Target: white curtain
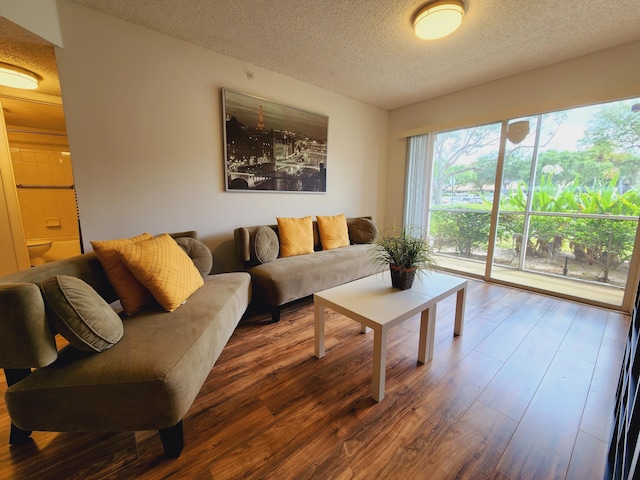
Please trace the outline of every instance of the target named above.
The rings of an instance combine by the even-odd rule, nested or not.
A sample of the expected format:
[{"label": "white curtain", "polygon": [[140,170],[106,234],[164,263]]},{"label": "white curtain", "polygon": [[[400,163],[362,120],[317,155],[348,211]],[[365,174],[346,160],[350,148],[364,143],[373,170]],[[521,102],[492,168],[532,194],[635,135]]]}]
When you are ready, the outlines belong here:
[{"label": "white curtain", "polygon": [[405,187],[404,218],[404,226],[411,225],[428,232],[428,205],[431,189],[429,188],[432,171],[432,145],[434,134],[411,136],[407,140],[407,165]]}]

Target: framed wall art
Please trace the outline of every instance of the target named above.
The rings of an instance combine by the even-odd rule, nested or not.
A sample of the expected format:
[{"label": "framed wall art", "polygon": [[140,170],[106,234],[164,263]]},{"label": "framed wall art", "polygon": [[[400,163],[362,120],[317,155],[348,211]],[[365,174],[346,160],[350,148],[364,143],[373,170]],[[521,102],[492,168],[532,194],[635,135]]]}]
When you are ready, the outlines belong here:
[{"label": "framed wall art", "polygon": [[326,193],[328,117],[222,88],[222,97],[224,128],[224,154],[226,191],[254,191]]}]

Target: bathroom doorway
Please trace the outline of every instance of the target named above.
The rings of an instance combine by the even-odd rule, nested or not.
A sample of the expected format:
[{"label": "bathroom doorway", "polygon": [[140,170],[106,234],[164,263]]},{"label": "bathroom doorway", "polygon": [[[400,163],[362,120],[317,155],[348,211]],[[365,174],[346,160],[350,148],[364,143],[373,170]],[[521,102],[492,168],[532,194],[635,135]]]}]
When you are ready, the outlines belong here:
[{"label": "bathroom doorway", "polygon": [[[64,258],[81,252],[80,232],[75,197],[75,191],[67,138],[55,49],[62,48],[61,39],[49,33],[48,24],[55,27],[57,20],[52,18],[30,30],[0,15],[0,63],[10,70],[19,71],[37,82],[26,85],[7,82],[0,85],[0,276],[29,268],[32,264]],[[28,253],[27,242],[31,245],[31,254],[37,253],[35,263]],[[45,39],[35,32],[43,32]]]},{"label": "bathroom doorway", "polygon": [[2,97],[0,101],[4,118],[6,140],[8,145],[22,228],[31,266],[70,257],[81,253],[81,241],[74,181],[63,109],[61,103]]}]

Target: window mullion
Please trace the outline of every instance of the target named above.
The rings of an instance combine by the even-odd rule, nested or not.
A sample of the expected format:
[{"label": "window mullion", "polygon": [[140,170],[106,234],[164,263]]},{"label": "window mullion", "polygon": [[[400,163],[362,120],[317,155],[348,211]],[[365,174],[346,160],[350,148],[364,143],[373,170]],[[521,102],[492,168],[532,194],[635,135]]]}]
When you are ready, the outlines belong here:
[{"label": "window mullion", "polygon": [[538,156],[539,141],[541,132],[542,116],[538,114],[537,121],[534,148],[532,155],[529,183],[526,205],[524,215],[524,223],[518,269],[523,271],[525,262],[527,250],[531,214],[533,198],[533,191],[536,187],[536,175]]}]

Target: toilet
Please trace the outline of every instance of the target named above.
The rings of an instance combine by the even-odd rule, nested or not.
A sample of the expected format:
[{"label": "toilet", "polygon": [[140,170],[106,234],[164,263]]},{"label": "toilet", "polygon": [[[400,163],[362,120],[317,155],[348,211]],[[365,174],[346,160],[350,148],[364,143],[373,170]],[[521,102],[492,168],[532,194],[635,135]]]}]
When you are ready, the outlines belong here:
[{"label": "toilet", "polygon": [[36,266],[45,264],[44,254],[51,248],[52,242],[51,240],[43,239],[32,239],[27,241],[27,246],[28,252],[30,259],[31,266]]}]

